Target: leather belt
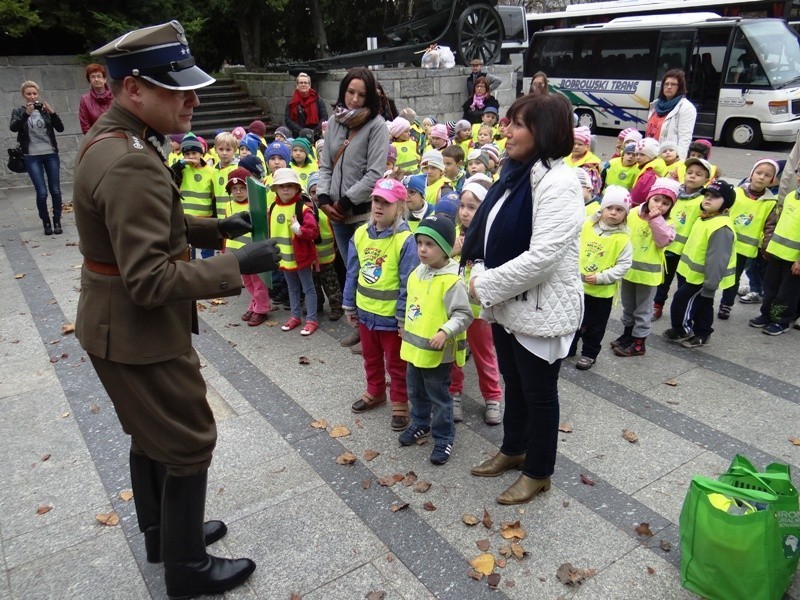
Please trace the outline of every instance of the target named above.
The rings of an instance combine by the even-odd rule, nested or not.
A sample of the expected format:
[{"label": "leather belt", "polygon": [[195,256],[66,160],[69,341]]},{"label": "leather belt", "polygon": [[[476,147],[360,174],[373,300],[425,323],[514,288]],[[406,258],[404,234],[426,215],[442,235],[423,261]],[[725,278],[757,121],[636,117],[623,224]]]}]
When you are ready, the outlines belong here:
[{"label": "leather belt", "polygon": [[[117,264],[94,261],[85,257],[83,263],[88,270],[102,275],[113,276],[120,276],[121,273]],[[170,258],[170,262],[173,263],[180,261],[188,261],[190,256],[188,245],[185,250],[179,256]]]}]

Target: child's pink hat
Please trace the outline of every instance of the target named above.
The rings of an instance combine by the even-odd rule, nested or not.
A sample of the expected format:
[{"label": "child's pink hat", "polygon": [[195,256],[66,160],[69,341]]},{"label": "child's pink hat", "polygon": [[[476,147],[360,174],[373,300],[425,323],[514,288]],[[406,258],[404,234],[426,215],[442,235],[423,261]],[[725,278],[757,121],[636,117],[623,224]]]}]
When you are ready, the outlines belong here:
[{"label": "child's pink hat", "polygon": [[605,207],[616,206],[623,208],[627,216],[630,209],[631,199],[629,191],[625,187],[614,185],[609,185],[603,193],[600,209],[602,211]]},{"label": "child's pink hat", "polygon": [[377,181],[371,195],[379,197],[390,203],[407,200],[407,191],[400,181],[390,178],[382,178]]},{"label": "child's pink hat", "polygon": [[430,134],[431,139],[434,137],[446,140],[448,139],[447,128],[445,124],[437,124],[431,127]]},{"label": "child's pink hat", "polygon": [[648,201],[653,196],[659,194],[666,196],[671,199],[673,203],[676,201],[680,186],[679,182],[674,179],[667,177],[660,177],[655,180],[647,196]]},{"label": "child's pink hat", "polygon": [[574,128],[573,134],[576,142],[580,142],[585,144],[589,144],[591,140],[591,132],[589,128],[584,126]]},{"label": "child's pink hat", "polygon": [[397,117],[392,121],[388,123],[389,132],[392,137],[395,138],[401,135],[405,132],[411,130],[411,125],[409,121],[402,117]]},{"label": "child's pink hat", "polygon": [[635,131],[639,132],[636,128],[630,127],[629,128],[623,129],[618,135],[618,140],[626,140],[628,135],[633,132]]},{"label": "child's pink hat", "polygon": [[245,130],[243,127],[236,127],[231,132],[237,140],[237,141],[241,141],[245,136],[247,132]]}]

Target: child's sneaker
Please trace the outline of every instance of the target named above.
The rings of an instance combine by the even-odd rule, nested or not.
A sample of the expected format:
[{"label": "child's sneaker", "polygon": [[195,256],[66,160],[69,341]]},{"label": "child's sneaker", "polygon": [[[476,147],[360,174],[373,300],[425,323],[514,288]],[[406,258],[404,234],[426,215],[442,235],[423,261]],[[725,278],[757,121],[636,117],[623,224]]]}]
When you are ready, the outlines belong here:
[{"label": "child's sneaker", "polygon": [[662,333],[662,335],[667,341],[678,343],[684,340],[688,339],[692,337],[692,333],[688,333],[680,332],[672,328],[669,328]]},{"label": "child's sneaker", "polygon": [[398,440],[401,446],[409,446],[413,444],[418,440],[423,438],[429,435],[431,430],[430,426],[420,427],[413,426],[408,428],[399,435]]},{"label": "child's sneaker", "polygon": [[708,345],[710,340],[710,336],[703,338],[699,336],[695,335],[681,342],[681,346],[688,348],[693,348],[700,347]]},{"label": "child's sneaker", "polygon": [[453,418],[454,422],[458,423],[463,421],[463,416],[462,397],[460,393],[455,393],[451,395],[452,399],[453,413]]},{"label": "child's sneaker", "polygon": [[313,334],[317,330],[319,326],[319,322],[311,321],[307,320],[305,325],[303,329],[301,330],[300,334],[303,336],[309,336]]},{"label": "child's sneaker", "polygon": [[452,444],[436,443],[436,444],[431,454],[429,459],[432,464],[439,465],[443,465],[448,462],[452,449]]},{"label": "child's sneaker", "polygon": [[589,370],[593,366],[596,361],[592,358],[587,356],[581,356],[575,365],[576,369],[581,370]]},{"label": "child's sneaker", "polygon": [[498,425],[502,423],[502,416],[500,408],[500,403],[497,401],[485,401],[485,407],[484,420],[487,425]]},{"label": "child's sneaker", "polygon": [[739,287],[737,291],[737,295],[740,296],[744,296],[750,292],[750,287],[748,284],[742,283]]},{"label": "child's sneaker", "polygon": [[301,319],[296,317],[292,317],[284,323],[281,327],[282,331],[290,331],[298,327],[301,323]]},{"label": "child's sneaker", "polygon": [[770,324],[771,322],[770,318],[764,315],[759,314],[758,316],[754,318],[749,320],[748,323],[751,327],[758,328],[762,328]]},{"label": "child's sneaker", "polygon": [[768,335],[775,336],[780,335],[786,332],[790,329],[790,325],[783,325],[779,323],[771,323],[762,328],[762,333]]},{"label": "child's sneaker", "polygon": [[722,320],[728,320],[733,306],[721,304],[717,313],[717,317]]},{"label": "child's sneaker", "polygon": [[762,295],[752,291],[739,298],[739,302],[745,304],[760,304],[763,299]]}]

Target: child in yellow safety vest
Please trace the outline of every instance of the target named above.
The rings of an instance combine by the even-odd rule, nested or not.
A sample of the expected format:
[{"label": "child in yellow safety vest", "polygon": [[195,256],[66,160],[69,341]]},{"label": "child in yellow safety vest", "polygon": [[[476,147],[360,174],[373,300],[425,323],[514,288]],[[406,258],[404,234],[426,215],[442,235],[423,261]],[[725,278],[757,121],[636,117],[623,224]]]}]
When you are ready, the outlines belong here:
[{"label": "child in yellow safety vest", "polygon": [[[320,236],[315,243],[317,248],[319,271],[313,271],[314,284],[317,294],[318,313],[322,313],[324,300],[323,292],[327,297],[330,307],[329,321],[338,321],[344,314],[342,307],[342,293],[339,283],[334,263],[336,255],[335,239],[330,222],[326,214],[317,208],[319,221]],[[308,191],[310,198],[310,202],[316,204],[317,200],[316,189],[319,176],[318,172],[309,174],[308,183]]]},{"label": "child in yellow safety vest", "polygon": [[660,143],[659,148],[659,158],[664,162],[664,176],[668,176],[677,179],[677,171],[681,164],[679,157],[677,145],[671,141],[665,141]]},{"label": "child in yellow safety vest", "polygon": [[621,156],[610,159],[601,174],[601,178],[603,182],[603,189],[611,185],[620,186],[630,191],[638,174],[640,169],[636,159],[636,143],[631,142],[621,150]]},{"label": "child in yellow safety vest", "polygon": [[670,309],[671,327],[662,334],[670,342],[680,342],[683,347],[692,348],[707,345],[712,332],[714,296],[717,289],[724,289],[733,281],[736,262],[734,247],[736,236],[733,223],[728,213],[735,200],[734,188],[729,183],[720,180],[711,183],[704,190],[700,216],[694,224],[684,247],[677,269],[680,284],[674,296]]},{"label": "child in yellow safety vest", "polygon": [[420,163],[421,169],[427,175],[425,198],[429,205],[435,206],[442,191],[445,186],[450,190],[452,189],[452,184],[444,175],[445,168],[443,154],[437,150],[429,150],[424,154]]},{"label": "child in yellow safety vest", "polygon": [[645,202],[629,212],[627,221],[633,253],[633,263],[621,282],[620,295],[623,309],[621,320],[624,327],[624,333],[611,343],[614,353],[623,357],[645,355],[645,340],[650,335],[654,296],[663,279],[663,268],[665,249],[674,239],[676,230],[666,222],[678,194],[679,184],[675,179],[661,177],[655,180]]},{"label": "child in yellow safety vest", "polygon": [[565,158],[564,162],[570,166],[575,167],[581,167],[589,173],[592,181],[594,193],[599,193],[602,187],[600,173],[601,159],[590,150],[591,140],[591,132],[588,127],[582,126],[573,130],[574,141],[572,153]]},{"label": "child in yellow safety vest", "polygon": [[169,138],[171,150],[168,156],[167,165],[170,167],[176,162],[182,158],[181,149],[181,143],[183,136],[178,134],[171,134]]},{"label": "child in yellow safety vest", "polygon": [[453,144],[444,149],[442,153],[444,168],[444,177],[450,181],[454,190],[460,193],[466,178],[466,173],[463,166],[466,155],[460,146]]},{"label": "child in yellow safety vest", "polygon": [[473,145],[473,139],[471,133],[472,126],[469,121],[462,119],[456,122],[454,129],[453,145],[460,147],[463,153],[465,158]]},{"label": "child in yellow safety vest", "polygon": [[310,174],[318,171],[317,163],[314,159],[311,144],[305,137],[298,137],[293,140],[291,146],[291,155],[290,168],[297,173],[303,190],[307,192],[307,181]]},{"label": "child in yellow safety vest", "polygon": [[766,247],[769,258],[764,279],[764,295],[759,316],[749,321],[750,326],[762,328],[763,333],[774,336],[787,332],[797,318],[800,301],[800,173],[797,173],[797,188],[785,197],[782,210],[773,234]]},{"label": "child in yellow safety vest", "polygon": [[[184,137],[181,143],[182,158],[176,162],[171,167],[180,180],[181,201],[185,213],[193,216],[209,218],[214,217],[215,211],[214,188],[213,177],[214,173],[212,167],[206,164],[203,158],[203,146],[195,135],[189,131]],[[215,251],[211,249],[200,249],[201,258],[208,258],[214,256]],[[189,251],[192,259],[196,259],[196,250],[193,246]]]},{"label": "child in yellow safety vest", "polygon": [[452,365],[464,366],[466,354],[466,331],[473,319],[466,285],[458,272],[458,263],[450,257],[455,239],[455,226],[450,217],[443,215],[432,215],[421,222],[415,234],[419,264],[409,276],[407,284],[407,299],[404,326],[402,330],[401,358],[407,362],[406,376],[409,399],[411,403],[411,421],[409,426],[398,438],[402,446],[412,445],[422,438],[432,434],[434,447],[428,460],[435,465],[444,465],[451,455],[455,434],[453,411],[453,400],[449,392]]},{"label": "child in yellow safety vest", "polygon": [[404,179],[407,190],[407,195],[406,206],[408,211],[407,220],[408,225],[413,234],[417,227],[422,220],[434,212],[434,207],[425,200],[426,180],[427,176],[424,174],[418,174]]},{"label": "child in yellow safety vest", "polygon": [[306,322],[300,333],[304,336],[312,335],[318,328],[317,298],[313,280],[312,270],[317,263],[317,252],[315,242],[319,235],[319,227],[313,212],[305,203],[298,174],[290,168],[277,169],[273,176],[271,188],[277,195],[276,201],[268,210],[270,236],[276,240],[281,253],[280,269],[285,278],[289,296],[291,316],[280,328],[284,331],[291,331],[300,325],[302,316],[301,293],[305,296]]},{"label": "child in yellow safety vest", "polygon": [[398,333],[402,328],[406,311],[406,284],[409,276],[419,262],[412,234],[404,218],[407,190],[398,180],[382,178],[377,181],[371,195],[371,215],[368,222],[355,230],[347,254],[347,274],[344,292],[343,305],[349,324],[359,329],[366,379],[366,392],[350,406],[353,412],[360,413],[374,408],[386,402],[386,374],[390,376],[390,396],[392,408],[391,428],[395,431],[404,431],[408,425],[408,402],[406,382],[406,362],[400,358],[400,340]]},{"label": "child in yellow safety vest", "polygon": [[655,179],[666,176],[666,166],[663,161],[658,155],[659,142],[652,138],[645,138],[636,144],[636,159],[639,166],[639,171],[636,175],[634,182],[631,188],[631,207],[637,207],[646,201]]},{"label": "child in yellow safety vest", "polygon": [[[777,199],[769,189],[776,179],[779,169],[778,165],[773,159],[758,159],[755,164],[747,181],[735,189],[736,199],[730,210],[730,214],[736,234],[736,271],[734,281],[723,290],[717,317],[724,320],[729,318],[739,285],[739,280],[748,260],[759,260],[759,255],[766,247],[765,239],[769,242],[769,237],[777,224]],[[755,291],[752,296],[741,299],[747,303],[758,303],[762,299]]]},{"label": "child in yellow safety vest", "polygon": [[[246,312],[240,318],[250,326],[257,326],[265,322],[271,309],[269,292],[266,285],[259,275],[250,275],[242,274],[242,281],[251,298]],[[231,198],[230,205],[227,211],[228,215],[232,216],[238,212],[249,212],[249,206],[247,188],[247,180],[252,174],[246,169],[238,167],[228,173],[226,187],[226,192]],[[252,233],[246,233],[241,236],[226,240],[226,249],[233,250],[240,248],[252,242]]]},{"label": "child in yellow safety vest", "polygon": [[581,355],[575,366],[580,370],[588,370],[594,365],[599,354],[618,284],[632,265],[632,251],[629,232],[625,223],[629,210],[630,196],[628,190],[620,186],[609,186],[604,193],[600,209],[586,219],[581,234],[580,267],[584,288],[584,313],[582,323],[575,335],[568,356],[576,356],[578,340],[582,340]]},{"label": "child in yellow safety vest", "polygon": [[217,218],[224,218],[227,214],[231,198],[227,190],[228,178],[228,174],[238,167],[235,155],[238,142],[231,132],[221,132],[215,136],[214,147],[218,160],[214,167],[214,193],[215,197]]},{"label": "child in yellow safety vest", "polygon": [[397,117],[388,124],[390,135],[392,140],[391,144],[396,150],[397,154],[396,161],[394,166],[409,173],[417,173],[419,169],[419,163],[420,157],[417,151],[417,143],[411,136],[411,123],[403,117]]}]

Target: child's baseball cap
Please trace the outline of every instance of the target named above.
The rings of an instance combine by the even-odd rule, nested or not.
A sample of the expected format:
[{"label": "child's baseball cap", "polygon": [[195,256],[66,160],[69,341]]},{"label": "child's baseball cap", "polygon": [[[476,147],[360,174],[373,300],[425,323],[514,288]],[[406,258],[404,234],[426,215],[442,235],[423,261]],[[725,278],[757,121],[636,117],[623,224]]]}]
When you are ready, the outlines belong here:
[{"label": "child's baseball cap", "polygon": [[486,106],[483,111],[483,114],[493,114],[497,117],[499,113],[497,107],[491,106]]},{"label": "child's baseball cap", "polygon": [[295,170],[290,168],[278,168],[273,174],[273,179],[270,188],[273,192],[276,191],[276,187],[279,185],[288,184],[294,184],[301,188],[301,185],[299,176]]},{"label": "child's baseball cap", "polygon": [[698,165],[702,167],[706,171],[708,176],[710,176],[712,172],[712,168],[710,163],[706,160],[701,158],[687,158],[683,165],[687,168],[693,165]]},{"label": "child's baseball cap", "polygon": [[680,185],[679,182],[671,178],[665,177],[659,177],[654,182],[647,196],[648,200],[655,195],[659,194],[669,197],[673,203],[676,201]]},{"label": "child's baseball cap", "polygon": [[723,201],[722,209],[727,209],[731,207],[735,201],[736,195],[734,187],[729,183],[723,180],[716,180],[703,189],[703,194],[708,195],[721,197]]},{"label": "child's baseball cap", "polygon": [[451,253],[455,240],[455,224],[449,217],[435,214],[422,220],[417,228],[415,234],[415,238],[420,235],[425,235],[431,238],[438,244],[448,257]]},{"label": "child's baseball cap", "polygon": [[415,191],[424,196],[425,194],[427,183],[427,176],[424,174],[418,174],[407,178],[406,186],[408,191]]},{"label": "child's baseball cap", "polygon": [[437,150],[429,150],[424,153],[420,163],[420,167],[423,168],[430,166],[437,168],[444,171],[445,167],[442,153]]},{"label": "child's baseball cap", "polygon": [[407,197],[407,190],[400,181],[390,178],[382,178],[377,181],[371,195],[381,198],[390,203],[395,203],[399,201],[405,201]]},{"label": "child's baseball cap", "polygon": [[266,155],[267,161],[273,156],[279,156],[284,159],[288,167],[291,157],[291,152],[288,145],[279,141],[273,141],[267,148]]},{"label": "child's baseball cap", "polygon": [[455,222],[460,205],[459,193],[452,191],[441,196],[434,207],[434,213],[448,216]]},{"label": "child's baseball cap", "polygon": [[181,142],[181,152],[194,151],[198,152],[203,154],[203,149],[202,145],[200,141],[192,132],[188,132],[183,138]]},{"label": "child's baseball cap", "polygon": [[225,187],[227,193],[230,194],[233,185],[238,184],[246,185],[247,178],[251,176],[251,172],[242,167],[238,167],[228,172],[228,180]]},{"label": "child's baseball cap", "polygon": [[609,185],[603,194],[600,206],[601,212],[605,207],[616,206],[624,208],[626,216],[629,213],[631,201],[631,197],[629,192],[625,187],[614,185]]}]

